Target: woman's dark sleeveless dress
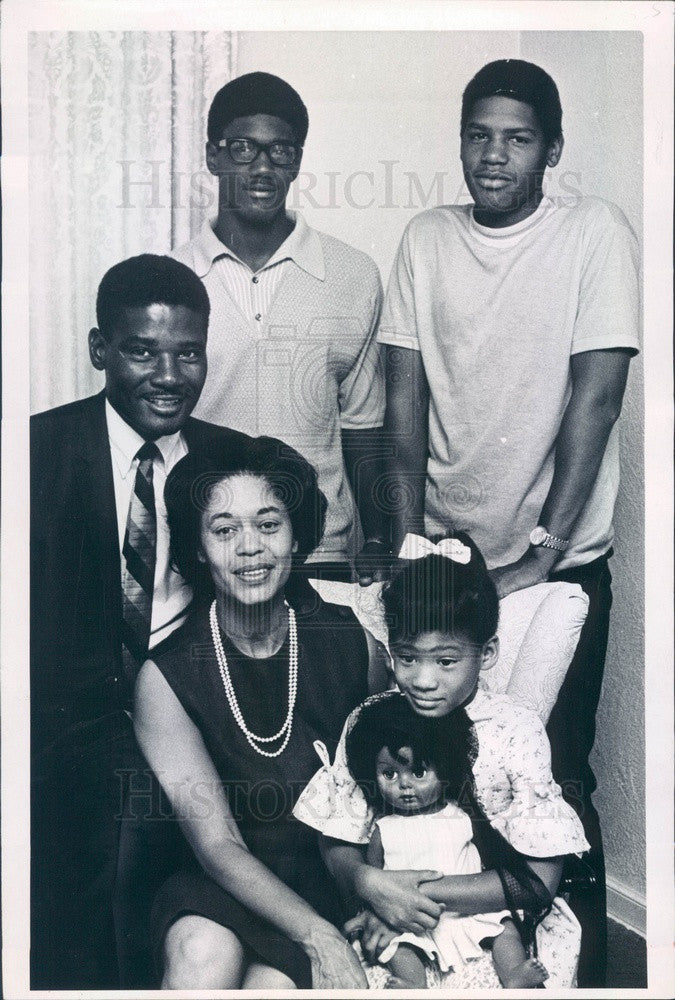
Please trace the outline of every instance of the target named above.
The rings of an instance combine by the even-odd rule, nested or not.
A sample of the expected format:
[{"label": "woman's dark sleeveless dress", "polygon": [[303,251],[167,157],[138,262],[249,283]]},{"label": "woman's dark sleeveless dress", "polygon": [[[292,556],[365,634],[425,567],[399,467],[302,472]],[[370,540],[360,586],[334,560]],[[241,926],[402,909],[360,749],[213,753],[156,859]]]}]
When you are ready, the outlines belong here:
[{"label": "woman's dark sleeveless dress", "polygon": [[[294,819],[290,813],[299,794],[321,764],[312,742],[321,739],[333,757],[346,715],[367,696],[368,651],[364,633],[350,609],[324,604],[312,590],[310,599],[296,606],[299,654],[297,694],[291,739],[281,756],[272,759],[261,756],[250,747],[234,719],[226,697],[212,643],[207,608],[198,611],[152,657],[200,733],[227,792],[229,804],[249,850],[325,918],[338,925],[344,917],[339,904],[339,895],[320,857],[316,833]],[[173,875],[161,888],[155,900],[152,917],[153,948],[160,967],[164,936],[175,919],[186,914],[199,914],[233,930],[258,960],[277,968],[291,978],[298,988],[311,988],[310,964],[303,950],[250,911],[204,874],[195,860],[194,869]],[[288,708],[288,637],[277,654],[269,659],[253,659],[242,655],[224,635],[222,639],[233,684],[246,726],[257,735],[273,735],[283,724]],[[195,809],[201,806],[195,789]]]}]

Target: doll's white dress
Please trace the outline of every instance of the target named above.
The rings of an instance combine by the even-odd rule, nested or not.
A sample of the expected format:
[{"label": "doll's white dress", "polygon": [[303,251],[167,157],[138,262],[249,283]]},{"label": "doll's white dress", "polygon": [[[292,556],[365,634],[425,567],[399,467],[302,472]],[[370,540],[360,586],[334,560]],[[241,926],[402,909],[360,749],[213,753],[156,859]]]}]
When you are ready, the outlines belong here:
[{"label": "doll's white dress", "polygon": [[[490,823],[526,858],[547,858],[589,850],[580,821],[573,809],[562,799],[560,787],[553,781],[550,765],[550,749],[542,722],[534,713],[512,702],[508,696],[479,690],[465,709],[475,728],[479,753],[472,767],[477,796]],[[350,774],[346,760],[345,737],[361,711],[357,707],[346,722],[333,764],[317,746],[323,765],[301,794],[293,810],[295,817],[330,838],[363,845],[369,842],[376,818]],[[552,991],[575,986],[580,937],[580,925],[563,899],[556,897],[551,911],[537,927],[538,954],[549,974],[544,986]],[[447,990],[468,988],[501,989],[488,951],[480,958],[443,974],[434,962],[427,968],[427,986]],[[365,969],[371,988],[383,986],[389,972],[380,964]],[[366,704],[389,696],[392,692],[371,696]],[[412,870],[421,869],[417,854]]]},{"label": "doll's white dress", "polygon": [[[474,874],[481,871],[480,857],[472,839],[472,827],[468,815],[454,803],[447,803],[442,810],[429,814],[407,816],[399,814],[382,817],[376,823],[380,833],[384,856],[384,868],[392,870],[435,870],[447,875]],[[436,927],[425,935],[406,933],[395,938],[380,956],[380,963],[387,963],[400,943],[406,942],[424,950],[429,957],[436,959],[442,972],[461,967],[468,962],[483,957],[482,940],[495,937],[503,931],[501,920],[509,915],[509,910],[469,916],[446,912],[442,914]]]}]

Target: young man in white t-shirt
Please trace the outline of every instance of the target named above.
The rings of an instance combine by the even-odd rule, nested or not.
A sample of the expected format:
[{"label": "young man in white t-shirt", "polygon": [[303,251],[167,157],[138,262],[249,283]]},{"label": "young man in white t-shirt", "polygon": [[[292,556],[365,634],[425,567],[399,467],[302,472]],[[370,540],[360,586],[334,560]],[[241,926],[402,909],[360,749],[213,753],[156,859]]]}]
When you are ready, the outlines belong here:
[{"label": "young man in white t-shirt", "polygon": [[563,150],[562,111],[555,82],[539,67],[519,60],[502,60],[486,65],[467,86],[462,102],[461,159],[474,206],[443,206],[419,214],[407,227],[392,271],[378,339],[387,349],[387,392],[385,431],[398,445],[389,472],[406,502],[394,517],[394,546],[410,529],[429,535],[457,528],[469,532],[484,553],[501,596],[551,578],[577,581],[590,597],[589,617],[548,727],[553,756],[553,773],[583,820],[598,887],[576,902],[583,933],[579,986],[604,986],[606,955],[606,911],[603,850],[597,814],[590,799],[596,783],[588,763],[605,658],[611,594],[608,561],[613,537],[612,518],[619,478],[617,428],[630,357],[638,350],[638,255],[634,234],[618,207],[592,197],[559,204],[543,195],[544,170],[557,165]]}]

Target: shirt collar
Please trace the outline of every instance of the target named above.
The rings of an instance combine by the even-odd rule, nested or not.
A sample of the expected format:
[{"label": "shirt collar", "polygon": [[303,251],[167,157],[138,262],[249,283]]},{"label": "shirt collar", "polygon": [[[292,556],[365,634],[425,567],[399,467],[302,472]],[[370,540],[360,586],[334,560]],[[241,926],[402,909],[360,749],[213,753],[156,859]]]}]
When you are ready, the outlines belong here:
[{"label": "shirt collar", "polygon": [[474,696],[469,703],[465,705],[465,711],[472,722],[483,721],[492,718],[494,711],[491,701],[491,695],[487,692],[479,687],[476,691]]},{"label": "shirt collar", "polygon": [[[325,281],[325,267],[323,250],[318,233],[307,224],[303,216],[288,210],[287,215],[294,224],[292,231],[261,270],[288,259],[292,260],[296,265],[318,280]],[[194,260],[196,273],[202,278],[209,272],[216,259],[227,256],[235,260],[240,260],[215,234],[214,229],[217,219],[205,220],[201,231],[195,242]]]},{"label": "shirt collar", "polygon": [[284,242],[273,255],[268,262],[267,266],[285,259],[290,259],[309,274],[323,281],[325,277],[325,271],[323,251],[319,237],[316,231],[310,228],[301,214],[293,212],[287,212],[294,224],[294,228]]},{"label": "shirt collar", "polygon": [[[122,478],[126,479],[133,466],[134,460],[139,449],[145,442],[143,438],[125,422],[119,414],[106,399],[105,404],[105,413],[112,458]],[[155,442],[160,452],[165,468],[170,468],[173,454],[182,441],[181,431],[158,438]]]},{"label": "shirt collar", "polygon": [[474,237],[481,242],[494,247],[503,247],[519,241],[522,237],[540,224],[545,217],[553,210],[555,206],[551,198],[544,195],[536,210],[524,219],[510,226],[499,228],[487,227],[476,222],[474,215],[475,205],[470,208],[469,225]]},{"label": "shirt collar", "polygon": [[[474,722],[489,720],[494,716],[494,707],[492,703],[493,696],[482,688],[478,687],[470,701],[465,704],[464,708],[470,720]],[[381,694],[375,694],[370,697],[369,702],[393,693],[394,691],[401,692],[397,686]]]}]

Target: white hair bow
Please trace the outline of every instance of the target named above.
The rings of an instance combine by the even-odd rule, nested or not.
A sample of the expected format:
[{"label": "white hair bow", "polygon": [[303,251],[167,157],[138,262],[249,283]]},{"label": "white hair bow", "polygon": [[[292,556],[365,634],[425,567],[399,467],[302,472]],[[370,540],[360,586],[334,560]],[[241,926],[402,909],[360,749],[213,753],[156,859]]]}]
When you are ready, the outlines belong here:
[{"label": "white hair bow", "polygon": [[471,555],[471,549],[456,538],[445,538],[436,543],[431,542],[426,538],[409,532],[405,537],[399,553],[399,559],[416,560],[434,554],[440,555],[462,564],[470,563]]}]

